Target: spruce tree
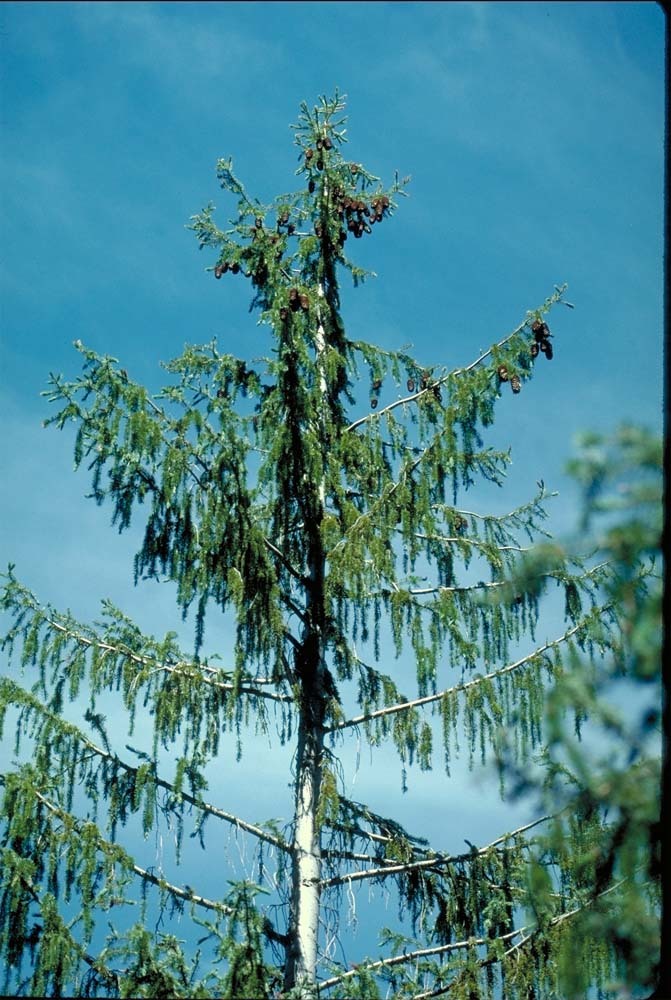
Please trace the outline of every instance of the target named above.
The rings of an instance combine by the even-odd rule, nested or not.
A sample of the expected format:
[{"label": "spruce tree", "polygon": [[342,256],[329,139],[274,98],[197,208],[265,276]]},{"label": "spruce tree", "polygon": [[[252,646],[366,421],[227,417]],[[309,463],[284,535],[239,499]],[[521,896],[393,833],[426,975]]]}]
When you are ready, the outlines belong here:
[{"label": "spruce tree", "polygon": [[[556,997],[562,944],[584,902],[585,867],[574,862],[603,838],[605,820],[597,809],[571,816],[572,852],[548,843],[539,857],[535,841],[550,815],[455,855],[427,844],[402,822],[346,797],[339,775],[338,750],[354,737],[395,747],[403,776],[413,764],[428,770],[441,754],[447,777],[461,738],[475,764],[509,732],[508,754],[521,767],[543,748],[544,692],[577,654],[598,656],[617,642],[616,610],[602,589],[610,569],[571,558],[545,534],[547,489],[506,513],[488,513],[463,498],[481,481],[503,485],[510,456],[483,441],[501,395],[519,390],[554,353],[548,313],[564,300],[561,286],[488,349],[450,370],[442,362],[348,337],[338,286],[346,270],[356,285],[368,276],[349,255],[359,239],[385,238],[407,180],[384,184],[361,164],[345,158],[344,101],[338,96],[302,108],[295,130],[301,187],[266,206],[248,194],[227,160],[218,161],[218,180],[237,205],[228,228],[219,228],[211,204],[191,220],[198,243],[216,254],[209,271],[220,282],[248,281],[267,340],[266,358],[236,358],[214,342],[192,346],[164,365],[170,384],[151,395],[114,359],[75,343],[83,359],[83,374],[71,381],[52,375],[47,398],[57,409],[44,423],[76,427],[75,463],[88,466],[95,502],[109,505],[120,531],[140,518],[145,534],[134,564],[135,579],[172,581],[181,613],[195,615],[194,649],[182,651],[173,630],[154,639],[108,601],[94,626],[39,601],[9,568],[1,600],[10,620],[3,646],[15,657],[0,684],[3,720],[10,706],[17,714],[17,762],[2,777],[2,868],[0,930],[8,988],[39,995],[295,997]],[[251,879],[234,881],[226,899],[138,864],[124,833],[136,816],[147,836],[162,820],[198,836],[210,852],[214,825],[231,826],[275,859],[273,905]],[[293,749],[293,799],[286,829],[262,816],[239,817],[208,797],[205,770],[235,747],[243,762],[250,721]],[[381,953],[345,969],[324,940],[324,914],[336,912],[344,894],[364,883],[397,893],[400,922],[381,933]],[[202,927],[210,951],[200,957],[148,916],[157,910],[182,914]],[[548,586],[564,590],[566,621],[555,637],[540,643],[534,636]],[[233,623],[232,661],[221,665],[207,643],[206,618],[222,614]],[[607,942],[585,942],[581,955],[588,982],[606,983],[613,958]],[[118,692],[128,716],[128,737],[110,732],[98,704],[110,692]],[[154,754],[138,753],[125,740],[151,724]],[[141,917],[130,928],[114,914],[140,895]],[[85,718],[66,720],[67,703],[87,694]],[[166,773],[158,759],[164,750],[176,764]]]}]

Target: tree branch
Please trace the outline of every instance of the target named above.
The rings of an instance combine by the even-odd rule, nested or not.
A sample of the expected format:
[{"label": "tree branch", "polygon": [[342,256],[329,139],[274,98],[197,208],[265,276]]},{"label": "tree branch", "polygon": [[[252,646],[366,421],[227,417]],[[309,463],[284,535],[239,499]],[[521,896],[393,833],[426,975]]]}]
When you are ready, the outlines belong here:
[{"label": "tree branch", "polygon": [[[609,894],[622,885],[628,879],[622,879],[590,900],[585,904],[559,915],[551,920],[549,926],[557,926],[566,920],[570,919],[590,906],[598,899]],[[521,934],[525,936],[505,951],[504,958],[524,947],[542,928],[537,927],[530,931],[527,926],[523,926],[513,933],[502,936],[496,940],[505,940]],[[410,1000],[425,1000],[446,994],[454,987],[459,977],[444,986],[438,987],[433,990],[414,995]],[[478,965],[483,968],[501,960],[495,956],[490,956],[479,960]],[[473,941],[473,945],[482,943]]]},{"label": "tree branch", "polygon": [[469,681],[460,683],[440,692],[409,701],[402,702],[362,715],[335,724],[326,728],[326,732],[337,731],[356,726],[389,715],[405,711],[439,701],[445,696],[464,691],[488,681],[494,680],[514,671],[549,649],[557,647],[561,643],[566,641],[583,627],[582,622],[569,630],[560,637],[536,649],[531,653],[510,664]]},{"label": "tree branch", "polygon": [[[91,955],[75,940],[68,927],[63,924],[63,929],[68,935],[72,946],[82,960],[108,983],[119,991],[120,987],[120,978],[118,973],[115,973],[103,966],[100,960],[95,958]],[[42,911],[41,899],[31,879],[27,878],[24,873],[19,872],[18,876],[21,883],[27,890],[41,911]]]},{"label": "tree branch", "polygon": [[[97,648],[104,652],[116,653],[143,667],[152,667],[151,673],[165,672],[175,674],[198,675],[204,684],[226,691],[232,691],[236,689],[234,684],[215,680],[204,674],[219,675],[221,671],[204,664],[196,664],[183,661],[173,664],[164,664],[152,658],[138,654],[122,643],[115,644],[88,637],[73,629],[68,628],[53,618],[45,618],[45,624],[64,634],[77,643],[88,648]],[[242,684],[237,689],[241,693],[252,696],[280,702],[294,702],[294,697],[290,695],[264,691]],[[248,677],[249,681],[254,684],[275,684],[271,679]],[[133,680],[132,686],[138,683],[140,673]]]},{"label": "tree branch", "polygon": [[[467,373],[476,367],[492,354],[494,350],[503,346],[510,340],[521,332],[527,324],[528,320],[522,322],[515,329],[487,350],[480,354],[475,360],[465,367],[455,369],[447,374],[436,379],[427,387],[395,401],[378,411],[372,412],[360,418],[345,428],[345,433],[353,430],[365,423],[377,418],[381,418],[384,414],[402,405],[415,401],[427,393],[432,392],[435,386],[444,384],[450,379]],[[559,301],[565,286],[560,292],[556,292],[548,299],[546,304]]]},{"label": "tree branch", "polygon": [[[451,951],[489,945],[494,941],[511,941],[517,937],[523,936],[521,941],[515,944],[504,953],[507,956],[525,945],[541,929],[537,927],[530,931],[529,926],[525,925],[517,929],[499,936],[495,939],[487,938],[472,938],[457,942],[421,949],[369,963],[361,963],[359,967],[366,971],[373,971],[398,965],[435,955],[444,954]],[[353,977],[358,973],[357,967],[342,974],[323,981],[319,985],[320,990],[328,988]],[[561,914],[551,920],[549,926],[555,926],[581,912],[595,901],[591,899],[588,903]],[[455,984],[455,980],[432,991],[414,995],[412,1000],[424,1000],[447,993]],[[490,956],[480,960],[478,964],[482,967],[499,961],[498,957]],[[623,879],[594,898],[597,899],[613,891],[627,880]]]},{"label": "tree branch", "polygon": [[416,870],[439,868],[466,860],[475,856],[483,856],[501,844],[554,817],[553,815],[546,815],[505,834],[475,852],[470,851],[457,855],[438,854],[422,860],[399,864],[391,860],[383,866],[325,879],[319,884],[323,890],[342,884],[373,878],[382,878],[392,875],[400,874]]},{"label": "tree branch", "polygon": [[[49,718],[52,723],[82,744],[90,751],[102,759],[109,760],[114,765],[131,774],[137,774],[138,768],[128,764],[115,753],[99,747],[75,726],[66,722],[43,706],[35,697],[8,678],[0,678],[0,686],[10,687],[14,697],[9,699],[30,707]],[[169,792],[177,798],[246,832],[265,842],[269,843],[281,850],[290,853],[292,849],[283,839],[245,821],[210,804],[183,790],[177,792],[173,784],[159,777],[155,771],[150,771],[146,779]]]},{"label": "tree branch", "polygon": [[[192,902],[199,906],[227,915],[233,913],[233,908],[199,895],[189,889],[180,887],[175,885],[132,862],[129,856],[131,870],[144,880],[168,892],[175,897]],[[33,789],[35,796],[46,808],[60,819],[66,821],[71,821],[75,829],[80,832],[85,823],[51,802],[37,790]],[[100,836],[102,850],[107,846],[114,846]]]}]

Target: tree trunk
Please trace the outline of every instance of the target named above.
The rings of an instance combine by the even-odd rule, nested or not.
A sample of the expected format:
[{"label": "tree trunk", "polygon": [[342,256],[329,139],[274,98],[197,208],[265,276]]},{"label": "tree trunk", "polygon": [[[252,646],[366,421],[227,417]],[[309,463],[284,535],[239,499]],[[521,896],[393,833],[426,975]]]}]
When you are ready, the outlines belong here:
[{"label": "tree trunk", "polygon": [[302,711],[298,738],[295,809],[295,828],[293,844],[291,918],[289,938],[289,949],[285,974],[285,989],[300,984],[315,984],[318,942],[321,864],[320,831],[316,823],[321,781],[321,758],[323,738],[323,699],[316,691],[312,696],[307,693]]},{"label": "tree trunk", "polygon": [[[321,534],[325,497],[323,480],[306,486],[307,495],[303,499],[309,575],[306,592],[306,625],[301,649],[296,658],[296,673],[300,680],[301,693],[296,765],[291,909],[284,989],[298,985],[305,986],[306,997],[313,994],[316,980],[320,905],[321,841],[318,813],[321,786],[325,715],[332,682],[325,660],[326,606],[324,588],[326,563]],[[325,334],[320,315],[315,345],[320,374],[320,389],[326,407],[327,385],[321,362],[325,348]],[[324,298],[321,283],[318,287],[319,299]]]}]

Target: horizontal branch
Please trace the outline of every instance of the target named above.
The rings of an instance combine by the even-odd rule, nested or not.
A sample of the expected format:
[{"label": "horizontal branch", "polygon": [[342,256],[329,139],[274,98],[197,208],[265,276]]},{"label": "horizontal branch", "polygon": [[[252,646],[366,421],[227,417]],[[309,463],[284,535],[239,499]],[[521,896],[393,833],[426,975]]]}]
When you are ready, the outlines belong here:
[{"label": "horizontal branch", "polygon": [[520,835],[530,829],[553,818],[553,815],[546,815],[515,830],[505,834],[485,846],[474,851],[470,850],[458,855],[437,854],[423,860],[400,864],[390,860],[389,864],[385,864],[381,867],[363,870],[322,880],[319,885],[324,890],[338,885],[373,878],[384,878],[390,875],[402,874],[417,870],[438,868],[470,859],[485,855],[498,846]]},{"label": "horizontal branch", "polygon": [[423,540],[430,541],[437,541],[442,543],[461,544],[469,545],[476,548],[489,549],[493,549],[498,552],[504,552],[511,551],[521,553],[527,552],[531,550],[531,546],[503,545],[489,542],[485,540],[461,536],[446,536],[435,534],[430,534],[416,532],[413,537]]},{"label": "horizontal branch", "polygon": [[[495,589],[510,586],[510,580],[488,582],[480,581],[476,584],[457,586],[448,586],[438,585],[425,588],[409,588],[403,592],[414,597],[445,593],[466,592],[481,589]],[[595,575],[607,565],[609,561],[605,561],[584,571],[583,576],[589,578]],[[551,572],[537,574],[535,579],[539,580],[555,578],[555,573]],[[367,597],[372,598],[385,595],[368,594]],[[529,549],[520,551],[533,551],[533,546]]]},{"label": "horizontal branch", "polygon": [[[136,874],[144,880],[168,892],[175,897],[191,902],[204,908],[216,911],[225,915],[230,915],[233,911],[232,907],[199,895],[189,888],[182,888],[171,883],[136,864],[131,860],[128,867]],[[70,813],[57,806],[38,791],[34,790],[35,797],[51,812],[66,822],[71,822],[76,830],[80,832],[84,824]]]},{"label": "horizontal branch", "polygon": [[407,701],[402,702],[340,722],[325,728],[326,733],[353,727],[389,715],[405,711],[439,701],[448,695],[464,691],[488,681],[494,680],[513,672],[540,655],[549,649],[554,648],[571,637],[583,627],[582,623],[568,630],[564,635],[539,647],[529,654],[512,663],[466,682],[462,682],[438,693]]}]

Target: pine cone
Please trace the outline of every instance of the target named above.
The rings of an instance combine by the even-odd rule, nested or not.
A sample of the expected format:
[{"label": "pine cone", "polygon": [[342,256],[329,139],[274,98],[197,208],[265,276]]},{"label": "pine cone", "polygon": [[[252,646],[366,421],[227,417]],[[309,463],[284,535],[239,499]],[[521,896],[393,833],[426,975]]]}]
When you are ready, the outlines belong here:
[{"label": "pine cone", "polygon": [[518,375],[514,374],[511,378],[510,381],[512,392],[517,395],[521,390],[521,381]]},{"label": "pine cone", "polygon": [[538,356],[539,352],[539,344],[535,342],[531,344],[530,349],[531,354],[532,358],[536,358]]},{"label": "pine cone", "polygon": [[407,383],[407,389],[410,393],[414,393],[416,388],[414,379],[410,378],[408,378]]},{"label": "pine cone", "polygon": [[372,397],[370,401],[371,408],[374,409],[376,408],[378,404],[378,400],[376,397]]},{"label": "pine cone", "polygon": [[507,382],[509,379],[509,375],[506,365],[500,365],[497,370],[498,376],[501,382]]},{"label": "pine cone", "polygon": [[551,335],[547,324],[537,319],[532,325],[531,328],[537,343],[540,343]]}]

